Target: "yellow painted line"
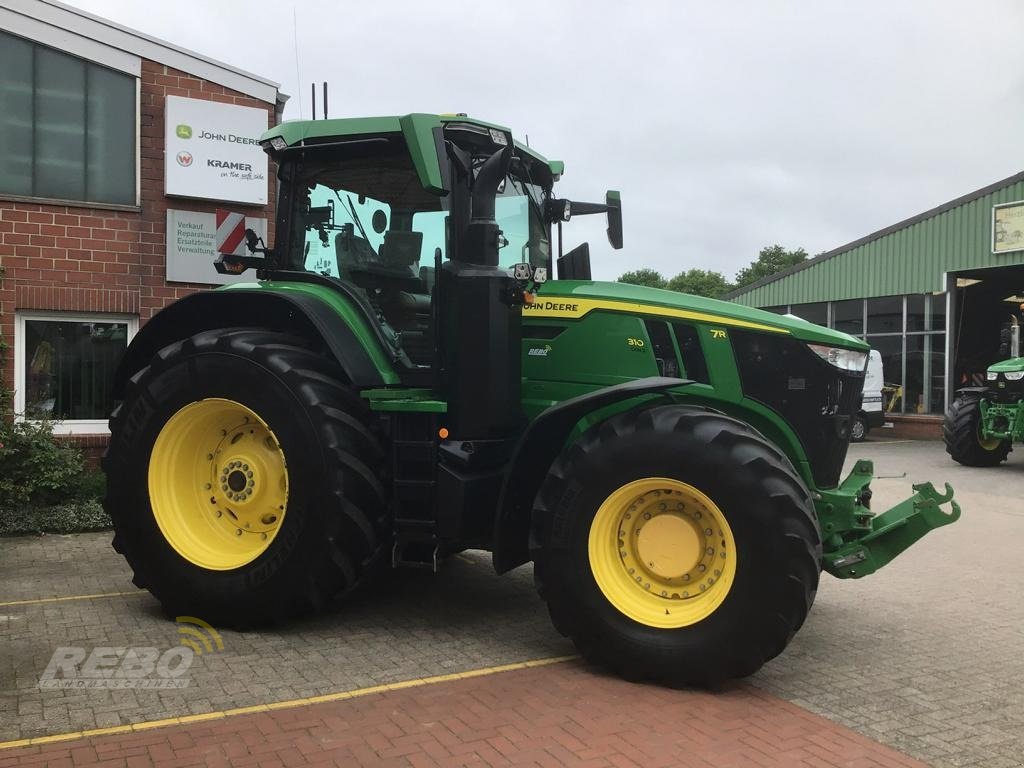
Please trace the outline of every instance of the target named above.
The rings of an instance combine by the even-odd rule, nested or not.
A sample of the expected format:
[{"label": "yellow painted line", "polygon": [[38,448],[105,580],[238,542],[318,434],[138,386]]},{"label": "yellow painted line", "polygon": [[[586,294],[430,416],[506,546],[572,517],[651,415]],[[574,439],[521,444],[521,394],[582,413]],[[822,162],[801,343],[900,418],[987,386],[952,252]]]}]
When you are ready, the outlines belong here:
[{"label": "yellow painted line", "polygon": [[255,705],[205,713],[181,716],[110,727],[93,729],[1,742],[0,750],[109,735],[137,732],[170,726],[224,719],[233,716],[260,713],[315,704],[339,701],[390,691],[395,691],[472,678],[510,671],[535,668],[565,662],[578,657],[572,655],[531,660],[478,669],[419,678],[314,696]]},{"label": "yellow painted line", "polygon": [[124,596],[136,596],[147,594],[146,590],[134,590],[129,591],[66,596],[23,600],[4,602],[0,602],[0,608],[27,605],[41,604],[70,601],[110,598]]}]

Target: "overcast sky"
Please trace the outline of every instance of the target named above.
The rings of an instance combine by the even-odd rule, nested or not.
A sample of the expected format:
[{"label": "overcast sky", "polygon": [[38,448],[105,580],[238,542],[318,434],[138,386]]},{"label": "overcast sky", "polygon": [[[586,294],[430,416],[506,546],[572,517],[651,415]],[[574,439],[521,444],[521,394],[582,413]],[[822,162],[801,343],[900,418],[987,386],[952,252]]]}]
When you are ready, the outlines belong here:
[{"label": "overcast sky", "polygon": [[[75,6],[271,79],[292,96],[285,118],[309,117],[309,83],[329,81],[331,117],[457,111],[507,125],[544,155],[567,163],[559,195],[579,200],[601,201],[607,187],[623,191],[625,249],[611,251],[597,217],[572,221],[566,229],[566,246],[589,239],[596,277],[613,278],[626,270],[650,265],[668,276],[693,267],[718,270],[730,277],[772,242],[818,254],[1023,169],[1024,165],[1024,3],[1016,2],[651,2],[402,2],[199,0],[153,3],[134,0],[68,0]],[[297,19],[298,66],[293,41],[293,8]]]}]

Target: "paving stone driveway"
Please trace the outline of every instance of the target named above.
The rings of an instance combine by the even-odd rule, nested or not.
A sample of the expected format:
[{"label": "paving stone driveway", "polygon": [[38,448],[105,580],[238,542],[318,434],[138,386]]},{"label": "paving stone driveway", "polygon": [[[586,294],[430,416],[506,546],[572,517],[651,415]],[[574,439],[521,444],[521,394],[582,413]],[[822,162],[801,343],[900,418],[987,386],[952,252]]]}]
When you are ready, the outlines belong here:
[{"label": "paving stone driveway", "polygon": [[[879,574],[859,582],[841,582],[826,576],[809,620],[784,655],[749,680],[753,685],[937,766],[975,765],[996,768],[1024,765],[1024,559],[1024,457],[1011,455],[1011,464],[992,470],[965,470],[947,461],[938,443],[871,443],[853,448],[850,457],[874,458],[879,475],[887,476],[876,481],[875,507],[881,509],[904,498],[912,481],[949,479],[966,509],[962,521],[936,532]],[[397,575],[392,585],[357,596],[340,612],[299,623],[277,632],[223,633],[225,650],[198,656],[188,673],[192,681],[186,689],[162,691],[38,690],[37,679],[57,646],[176,646],[177,626],[165,620],[148,594],[135,594],[71,601],[0,605],[0,741],[136,722],[304,697],[383,683],[571,653],[571,648],[549,625],[545,610],[533,591],[529,567],[498,578],[481,552],[453,558],[436,578],[416,572]],[[0,603],[73,595],[132,591],[126,567],[109,546],[109,533],[67,537],[0,539]]]}]

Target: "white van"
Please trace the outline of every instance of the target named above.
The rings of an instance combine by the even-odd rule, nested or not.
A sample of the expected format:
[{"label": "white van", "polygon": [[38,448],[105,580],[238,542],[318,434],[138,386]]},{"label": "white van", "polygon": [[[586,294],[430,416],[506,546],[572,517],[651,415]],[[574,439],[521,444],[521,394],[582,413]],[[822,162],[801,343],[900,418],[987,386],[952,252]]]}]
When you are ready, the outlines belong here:
[{"label": "white van", "polygon": [[870,350],[863,392],[862,406],[851,428],[851,440],[856,443],[864,440],[870,429],[881,427],[885,422],[882,404],[883,368],[881,356],[877,350]]}]

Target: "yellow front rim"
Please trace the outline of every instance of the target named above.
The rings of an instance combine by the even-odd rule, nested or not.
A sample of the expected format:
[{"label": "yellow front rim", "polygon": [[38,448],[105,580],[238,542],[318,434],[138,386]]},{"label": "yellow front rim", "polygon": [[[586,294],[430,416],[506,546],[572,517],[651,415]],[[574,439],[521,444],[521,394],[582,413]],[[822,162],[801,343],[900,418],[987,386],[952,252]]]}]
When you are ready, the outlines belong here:
[{"label": "yellow front rim", "polygon": [[999,438],[987,439],[982,438],[982,423],[979,419],[977,427],[979,445],[986,451],[993,451],[999,448],[1001,441]]},{"label": "yellow front rim", "polygon": [[602,593],[617,610],[641,624],[659,628],[678,628],[695,624],[711,615],[724,601],[734,582],[737,563],[735,539],[724,514],[710,498],[695,487],[674,479],[651,477],[627,483],[609,495],[599,508],[591,525],[588,543],[589,562],[594,577]]},{"label": "yellow front rim", "polygon": [[280,529],[287,509],[288,475],[284,454],[273,432],[256,413],[244,405],[228,399],[212,398],[191,403],[180,409],[165,423],[155,442],[149,462],[148,483],[150,502],[156,522],[169,545],[186,560],[210,570],[231,570],[247,564],[265,552]]}]

